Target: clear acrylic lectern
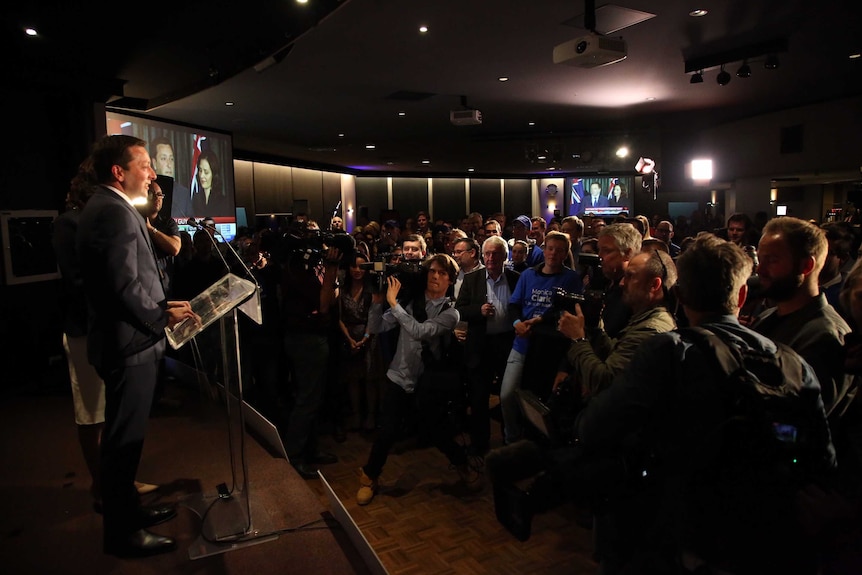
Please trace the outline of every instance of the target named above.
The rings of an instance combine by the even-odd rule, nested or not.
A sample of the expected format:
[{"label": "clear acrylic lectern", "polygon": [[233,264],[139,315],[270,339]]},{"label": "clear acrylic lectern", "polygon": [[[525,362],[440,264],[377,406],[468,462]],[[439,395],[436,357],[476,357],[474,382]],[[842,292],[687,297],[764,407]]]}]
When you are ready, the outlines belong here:
[{"label": "clear acrylic lectern", "polygon": [[192,495],[182,502],[201,517],[201,533],[189,548],[190,559],[197,559],[276,539],[278,536],[265,510],[256,508],[255,501],[251,496],[245,452],[245,413],[243,396],[238,309],[258,324],[262,323],[259,290],[255,283],[228,273],[202,293],[190,301],[191,308],[200,319],[183,321],[167,331],[167,339],[172,348],[178,349],[215,322],[219,322],[223,369],[224,400],[227,413],[229,452],[232,478],[230,486],[226,483],[219,485],[215,494],[209,495],[204,493]]}]

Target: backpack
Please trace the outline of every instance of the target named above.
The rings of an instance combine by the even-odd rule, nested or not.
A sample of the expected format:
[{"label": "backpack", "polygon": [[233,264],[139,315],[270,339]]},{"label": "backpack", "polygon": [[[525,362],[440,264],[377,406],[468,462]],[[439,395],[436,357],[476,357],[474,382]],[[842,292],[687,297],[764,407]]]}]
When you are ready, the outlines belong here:
[{"label": "backpack", "polygon": [[707,563],[738,573],[776,569],[776,556],[800,569],[807,556],[796,511],[796,497],[799,490],[817,481],[824,471],[828,431],[822,413],[819,422],[811,398],[801,396],[813,392],[803,387],[805,368],[802,359],[787,346],[778,343],[776,353],[740,348],[728,344],[715,332],[699,327],[679,329],[683,338],[697,346],[725,379],[720,390],[724,419],[707,433],[690,457],[681,474],[679,519],[685,527],[680,544],[683,549],[695,550]]}]

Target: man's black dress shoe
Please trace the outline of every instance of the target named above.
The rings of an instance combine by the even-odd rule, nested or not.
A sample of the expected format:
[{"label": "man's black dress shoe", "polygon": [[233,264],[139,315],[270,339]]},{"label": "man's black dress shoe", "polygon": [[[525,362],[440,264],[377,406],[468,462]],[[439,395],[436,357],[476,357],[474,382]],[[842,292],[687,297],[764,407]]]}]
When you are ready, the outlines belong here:
[{"label": "man's black dress shoe", "polygon": [[332,464],[338,462],[338,458],[333,454],[320,451],[322,452],[318,452],[312,456],[305,458],[309,463],[318,464]]},{"label": "man's black dress shoe", "polygon": [[174,518],[176,515],[176,508],[172,505],[161,505],[159,506],[143,506],[140,508],[141,522],[144,528],[153,526],[167,521]]},{"label": "man's black dress shoe", "polygon": [[122,557],[143,557],[170,552],[176,549],[176,541],[172,538],[163,536],[152,533],[144,529],[141,529],[124,538],[116,540],[106,541],[104,546],[104,550],[106,554]]},{"label": "man's black dress shoe", "polygon": [[293,464],[295,469],[300,476],[305,479],[318,479],[317,469],[313,468],[308,464],[301,461]]}]

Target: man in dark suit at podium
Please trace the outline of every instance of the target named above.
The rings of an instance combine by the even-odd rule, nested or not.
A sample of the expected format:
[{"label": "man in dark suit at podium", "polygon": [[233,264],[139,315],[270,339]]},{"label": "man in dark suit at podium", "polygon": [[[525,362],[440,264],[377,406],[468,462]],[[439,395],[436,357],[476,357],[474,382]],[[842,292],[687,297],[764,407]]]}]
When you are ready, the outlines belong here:
[{"label": "man in dark suit at podium", "polygon": [[607,197],[602,192],[600,183],[596,182],[592,182],[590,185],[590,193],[586,199],[586,208],[609,207],[609,202]]},{"label": "man in dark suit at podium", "polygon": [[[465,275],[456,303],[461,319],[468,323],[465,344],[465,362],[468,374],[471,413],[469,427],[471,440],[470,451],[472,455],[483,456],[489,450],[490,430],[489,400],[492,382],[496,376],[501,381],[514,337],[513,320],[507,316],[508,302],[520,274],[503,266],[509,249],[506,240],[499,236],[490,236],[482,243],[482,255],[485,267]],[[456,336],[463,337],[456,329]]]},{"label": "man in dark suit at podium", "polygon": [[156,384],[158,365],[165,348],[165,327],[172,327],[187,317],[196,317],[187,302],[167,302],[155,256],[144,219],[133,204],[145,202],[150,183],[156,179],[144,141],[128,136],[117,135],[104,137],[94,145],[91,155],[94,171],[99,184],[80,217],[77,246],[89,311],[88,358],[104,381],[106,394],[105,425],[101,443],[104,549],[106,553],[123,556],[141,556],[170,551],[176,547],[173,539],[149,532],[146,528],[172,518],[176,513],[172,506],[141,507],[134,484]]}]

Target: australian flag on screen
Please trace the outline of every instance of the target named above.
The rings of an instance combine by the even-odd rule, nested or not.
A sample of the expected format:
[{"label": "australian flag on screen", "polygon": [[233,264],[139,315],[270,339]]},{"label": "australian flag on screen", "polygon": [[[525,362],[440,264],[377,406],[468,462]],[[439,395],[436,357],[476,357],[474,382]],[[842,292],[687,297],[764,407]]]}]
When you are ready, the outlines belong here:
[{"label": "australian flag on screen", "polygon": [[609,200],[613,199],[614,191],[615,187],[620,184],[619,183],[619,179],[617,178],[611,178],[608,189],[608,198]]},{"label": "australian flag on screen", "polygon": [[569,215],[575,215],[581,212],[581,205],[584,195],[584,188],[583,181],[577,177],[572,180],[570,191],[570,202]]}]

